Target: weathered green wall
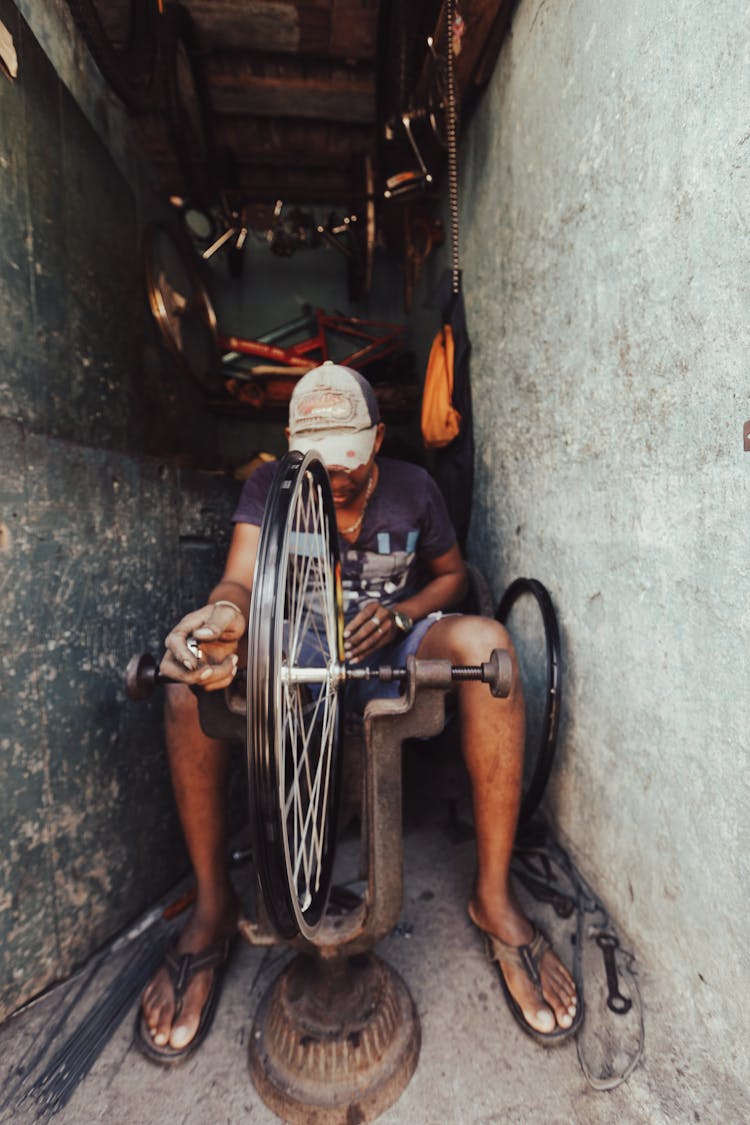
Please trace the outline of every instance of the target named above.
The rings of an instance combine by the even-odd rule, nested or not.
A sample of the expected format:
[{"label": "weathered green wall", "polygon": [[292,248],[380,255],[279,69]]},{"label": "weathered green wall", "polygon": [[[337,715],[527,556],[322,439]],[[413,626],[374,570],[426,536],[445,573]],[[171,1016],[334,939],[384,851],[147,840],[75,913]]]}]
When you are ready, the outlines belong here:
[{"label": "weathered green wall", "polygon": [[[168,456],[191,450],[198,461],[209,461],[213,454],[212,427],[202,416],[202,398],[159,351],[145,296],[140,244],[144,223],[161,212],[132,151],[127,178],[54,69],[10,0],[0,0],[0,17],[14,36],[20,71],[14,82],[0,74],[0,327],[0,416],[18,419],[34,429],[88,444]],[[127,117],[113,114],[109,132],[128,130]],[[35,4],[43,21],[54,24],[55,7]],[[98,74],[85,56],[93,88]],[[101,117],[105,118],[106,93],[100,90]],[[75,74],[81,81],[83,60],[79,59]]]},{"label": "weathered green wall", "polygon": [[471,551],[499,591],[519,573],[547,583],[560,615],[565,642],[563,729],[550,808],[648,969],[647,1016],[671,1027],[676,1061],[686,1041],[704,1058],[680,1074],[729,1106],[733,1086],[750,1083],[746,1044],[748,956],[750,655],[748,649],[748,512],[750,508],[750,453],[743,452],[742,425],[749,418],[750,280],[747,203],[750,198],[750,14],[744,0],[713,5],[575,0],[565,4],[521,0],[492,81],[461,143],[462,256],[476,404],[477,476]]},{"label": "weathered green wall", "polygon": [[0,698],[0,888],[0,965],[2,969],[0,1004],[6,1010],[79,960],[163,890],[184,864],[166,775],[158,698],[137,706],[124,699],[123,671],[129,655],[143,649],[158,653],[166,626],[201,600],[212,576],[220,573],[231,499],[223,480],[179,471],[153,459],[137,458],[32,433],[14,422],[0,422],[0,500],[7,530],[2,559],[4,626],[10,639]]},{"label": "weathered green wall", "polygon": [[[220,570],[236,486],[222,478],[176,468],[186,451],[198,466],[215,460],[214,431],[202,399],[159,350],[145,299],[140,254],[140,229],[158,207],[137,164],[126,177],[55,71],[10,0],[0,0],[0,18],[14,37],[20,68],[15,82],[0,73],[0,584],[5,642],[0,685],[0,1016],[71,967],[164,890],[185,866],[164,764],[158,702],[136,706],[124,700],[123,671],[130,654],[145,647],[158,652],[163,634],[181,612],[200,601]],[[127,150],[126,120],[100,91],[101,120],[110,120],[109,134]],[[35,5],[39,28],[54,39],[62,5]],[[83,55],[70,75],[80,82]],[[97,112],[95,77],[88,86]]]},{"label": "weathered green wall", "polygon": [[[12,655],[0,672],[0,1017],[80,960],[164,890],[185,864],[164,762],[159,704],[127,704],[121,677],[133,651],[160,649],[162,636],[182,612],[200,603],[221,569],[237,483],[185,469],[245,462],[256,449],[283,450],[283,425],[228,412],[214,418],[202,397],[160,348],[145,296],[140,241],[145,222],[165,214],[152,189],[153,178],[120,103],[106,88],[75,28],[65,0],[0,0],[0,17],[13,36],[20,63],[15,82],[0,74],[0,578]],[[347,310],[345,261],[330,250],[281,261],[252,239],[242,285],[227,280],[225,262],[216,263],[215,289],[220,322],[230,331],[261,332],[298,313],[301,303]],[[389,275],[361,314],[400,317],[400,288]]]}]

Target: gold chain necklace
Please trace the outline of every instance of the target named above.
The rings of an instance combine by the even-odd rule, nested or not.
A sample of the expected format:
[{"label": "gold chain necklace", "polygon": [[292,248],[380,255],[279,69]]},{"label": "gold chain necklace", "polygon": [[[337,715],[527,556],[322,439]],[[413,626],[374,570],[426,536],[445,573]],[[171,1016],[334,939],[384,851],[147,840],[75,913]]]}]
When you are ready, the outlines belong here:
[{"label": "gold chain necklace", "polygon": [[352,535],[359,531],[362,524],[368,503],[376,484],[377,478],[377,465],[369,477],[362,510],[358,518],[350,527],[344,528],[339,528],[339,533],[346,536]]}]

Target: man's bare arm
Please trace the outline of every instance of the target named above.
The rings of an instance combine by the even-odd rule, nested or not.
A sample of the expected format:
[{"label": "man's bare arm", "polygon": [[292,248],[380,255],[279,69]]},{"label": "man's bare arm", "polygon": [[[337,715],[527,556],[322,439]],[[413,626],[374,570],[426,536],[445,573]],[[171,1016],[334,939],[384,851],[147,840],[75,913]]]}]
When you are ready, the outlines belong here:
[{"label": "man's bare arm", "polygon": [[161,674],[188,684],[197,684],[208,690],[219,690],[231,684],[239,663],[238,647],[247,629],[254,567],[260,533],[260,528],[255,525],[240,523],[235,525],[223,576],[211,592],[206,606],[188,614],[178,623],[165,640],[166,651],[160,666]]}]

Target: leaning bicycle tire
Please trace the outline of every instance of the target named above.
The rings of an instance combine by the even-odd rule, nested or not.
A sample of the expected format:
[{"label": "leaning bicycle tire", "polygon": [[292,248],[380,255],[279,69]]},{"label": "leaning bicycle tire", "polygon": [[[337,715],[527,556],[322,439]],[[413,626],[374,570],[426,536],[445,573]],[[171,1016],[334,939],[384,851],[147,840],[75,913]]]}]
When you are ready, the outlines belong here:
[{"label": "leaning bicycle tire", "polygon": [[159,16],[157,0],[123,0],[123,6],[127,4],[128,12],[126,20],[111,19],[113,4],[103,6],[96,0],[68,0],[68,5],[77,28],[84,39],[103,78],[129,108],[137,112],[143,112],[153,108],[156,98],[156,83],[154,79],[158,39],[158,22]]},{"label": "leaning bicycle tire", "polygon": [[[519,831],[528,823],[540,804],[548,782],[554,760],[559,723],[561,688],[561,650],[559,629],[552,600],[544,585],[537,579],[521,577],[512,582],[504,592],[497,608],[496,619],[507,627],[513,640],[519,663],[526,702],[527,728],[522,799],[519,814]],[[533,605],[523,604],[524,598],[530,598]]]},{"label": "leaning bicycle tire", "polygon": [[[336,516],[325,466],[314,453],[303,455],[293,450],[280,461],[266,504],[256,559],[248,633],[249,641],[247,687],[248,709],[247,746],[251,817],[259,880],[265,904],[274,929],[286,940],[300,934],[312,942],[325,914],[335,853],[343,713],[343,616]],[[317,676],[317,694],[313,683],[296,679],[305,675]]]}]

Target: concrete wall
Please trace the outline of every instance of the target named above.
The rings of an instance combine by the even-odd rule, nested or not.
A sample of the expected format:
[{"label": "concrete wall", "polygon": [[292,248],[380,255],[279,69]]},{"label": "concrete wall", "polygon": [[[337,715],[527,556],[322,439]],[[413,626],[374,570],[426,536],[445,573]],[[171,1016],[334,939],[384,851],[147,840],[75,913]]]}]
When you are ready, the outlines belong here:
[{"label": "concrete wall", "polygon": [[39,37],[70,57],[56,60],[71,86],[88,90],[88,115],[83,112],[11,1],[0,0],[0,18],[14,39],[19,75],[13,82],[0,72],[0,581],[5,655],[0,663],[0,1017],[77,963],[164,891],[186,867],[163,758],[159,703],[135,706],[124,699],[123,672],[133,651],[158,650],[167,627],[206,594],[221,568],[236,482],[177,468],[188,454],[191,464],[209,464],[217,451],[203,399],[158,347],[145,296],[139,245],[142,225],[159,207],[136,160],[125,178],[119,156],[132,150],[124,118],[67,34],[64,3],[31,5]]},{"label": "concrete wall", "polygon": [[642,964],[653,969],[648,1000],[651,1017],[674,1021],[674,1034],[705,1045],[707,1072],[719,1085],[748,1080],[747,1054],[738,1030],[746,1025],[748,851],[750,667],[748,647],[748,530],[750,453],[743,453],[742,428],[750,413],[748,394],[750,255],[748,248],[750,24],[745,0],[728,0],[710,9],[695,0],[677,3],[521,0],[493,79],[462,142],[462,258],[473,363],[478,459],[471,552],[492,577],[496,593],[520,573],[547,583],[560,615],[566,650],[562,739],[550,806],[587,872],[633,938]]}]

